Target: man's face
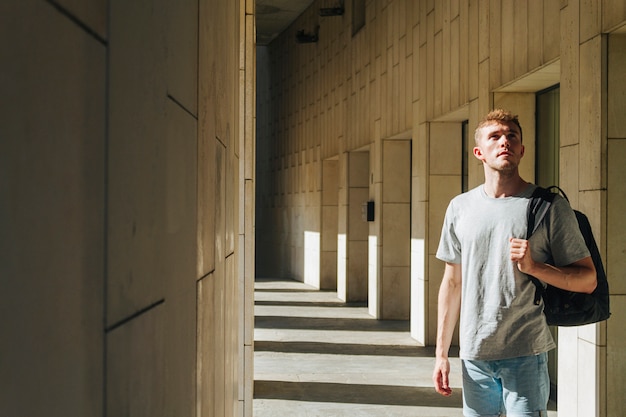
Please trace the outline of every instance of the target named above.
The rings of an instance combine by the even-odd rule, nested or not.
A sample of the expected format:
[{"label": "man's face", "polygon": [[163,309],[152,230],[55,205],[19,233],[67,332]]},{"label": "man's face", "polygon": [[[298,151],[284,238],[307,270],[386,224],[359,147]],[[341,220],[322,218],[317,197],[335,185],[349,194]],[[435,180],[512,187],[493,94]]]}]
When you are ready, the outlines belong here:
[{"label": "man's face", "polygon": [[524,147],[522,143],[520,129],[513,123],[507,123],[493,122],[481,128],[477,145],[474,149],[474,155],[485,164],[494,170],[503,172],[516,170],[524,153]]}]

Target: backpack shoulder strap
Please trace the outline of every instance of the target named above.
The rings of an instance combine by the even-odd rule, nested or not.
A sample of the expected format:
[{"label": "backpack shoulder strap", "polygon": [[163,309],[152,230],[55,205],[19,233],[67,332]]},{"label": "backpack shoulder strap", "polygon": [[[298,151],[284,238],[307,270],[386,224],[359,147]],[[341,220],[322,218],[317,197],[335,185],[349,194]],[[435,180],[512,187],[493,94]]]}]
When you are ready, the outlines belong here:
[{"label": "backpack shoulder strap", "polygon": [[537,186],[530,198],[527,214],[528,225],[526,239],[528,239],[536,230],[546,215],[554,199],[556,194],[550,191],[552,189],[557,186],[552,186],[548,188],[545,188]]},{"label": "backpack shoulder strap", "polygon": [[[529,239],[544,219],[553,201],[556,194],[550,191],[557,186],[545,188],[537,186],[530,199],[527,211],[527,232],[526,239]],[[545,289],[542,283],[536,278],[529,275],[529,279],[532,281],[536,288],[534,302],[535,305],[539,305],[544,291]]]}]

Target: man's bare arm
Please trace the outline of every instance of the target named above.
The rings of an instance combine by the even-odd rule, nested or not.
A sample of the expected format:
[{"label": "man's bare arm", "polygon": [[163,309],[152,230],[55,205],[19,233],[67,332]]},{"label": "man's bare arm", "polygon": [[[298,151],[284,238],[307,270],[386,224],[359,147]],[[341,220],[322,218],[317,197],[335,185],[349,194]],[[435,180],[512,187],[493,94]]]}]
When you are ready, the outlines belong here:
[{"label": "man's bare arm", "polygon": [[450,370],[448,354],[452,339],[454,330],[459,317],[461,301],[461,264],[446,263],[443,279],[439,290],[438,301],[438,322],[436,346],[436,359],[435,368],[433,374],[433,380],[436,391],[445,396],[451,395],[452,391],[449,384],[449,374]]},{"label": "man's bare arm", "polygon": [[595,289],[597,285],[597,277],[595,268],[591,257],[584,258],[567,266],[557,267],[547,264],[533,261],[530,255],[530,245],[527,240],[510,238],[511,250],[511,261],[516,262],[520,271],[526,274],[531,275],[555,287],[575,292],[588,293],[592,293]]}]

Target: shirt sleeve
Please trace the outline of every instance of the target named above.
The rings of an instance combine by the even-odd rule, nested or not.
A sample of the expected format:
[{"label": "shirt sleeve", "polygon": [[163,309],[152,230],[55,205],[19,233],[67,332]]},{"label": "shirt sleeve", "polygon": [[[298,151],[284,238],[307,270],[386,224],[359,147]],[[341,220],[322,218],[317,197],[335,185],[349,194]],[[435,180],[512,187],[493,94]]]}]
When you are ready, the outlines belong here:
[{"label": "shirt sleeve", "polygon": [[461,253],[460,248],[461,246],[455,231],[454,212],[453,204],[450,203],[446,211],[438,248],[436,256],[439,260],[450,263],[461,264]]},{"label": "shirt sleeve", "polygon": [[555,266],[566,266],[589,256],[590,254],[580,230],[576,216],[569,204],[564,198],[557,196],[554,201],[550,213],[550,248]]}]

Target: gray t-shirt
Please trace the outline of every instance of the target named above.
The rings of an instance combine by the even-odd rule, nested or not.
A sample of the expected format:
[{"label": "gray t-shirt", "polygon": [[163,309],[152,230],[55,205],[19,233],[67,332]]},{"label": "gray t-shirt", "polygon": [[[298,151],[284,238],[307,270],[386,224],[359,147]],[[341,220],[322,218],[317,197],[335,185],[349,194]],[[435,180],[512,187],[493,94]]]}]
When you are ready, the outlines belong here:
[{"label": "gray t-shirt", "polygon": [[[533,355],[551,350],[555,345],[543,314],[543,306],[533,305],[535,287],[510,259],[510,247],[509,238],[514,237],[525,239],[527,230],[527,208],[535,185],[529,185],[520,195],[503,198],[492,198],[486,195],[482,185],[454,198],[448,207],[436,256],[442,261],[462,265],[462,296],[460,320],[460,355],[462,359],[493,360]],[[564,267],[590,255],[579,230],[575,216],[566,200],[557,195],[547,216],[530,239],[531,254],[534,260]]]}]

